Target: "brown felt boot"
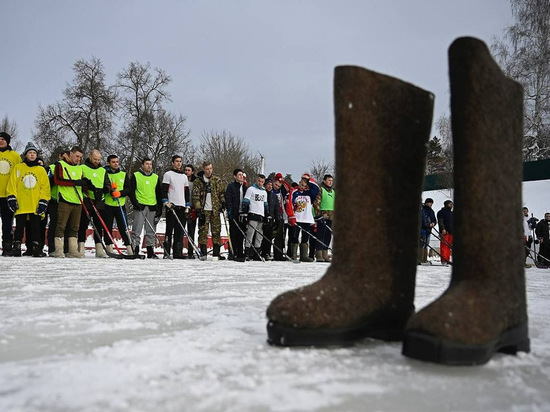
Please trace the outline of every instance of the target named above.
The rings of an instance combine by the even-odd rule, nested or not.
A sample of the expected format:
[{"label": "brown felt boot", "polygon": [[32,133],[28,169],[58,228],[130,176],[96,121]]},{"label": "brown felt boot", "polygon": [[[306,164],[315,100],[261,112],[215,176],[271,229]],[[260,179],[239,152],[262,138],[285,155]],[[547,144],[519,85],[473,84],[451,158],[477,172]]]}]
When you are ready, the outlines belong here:
[{"label": "brown felt boot", "polygon": [[334,242],[332,263],[323,277],[311,285],[284,293],[273,300],[267,310],[269,343],[283,346],[312,345],[345,345],[366,337],[389,339],[400,339],[407,321],[414,311],[413,307],[419,220],[418,206],[420,201],[427,144],[430,132],[433,107],[433,95],[410,84],[358,67],[345,66],[336,68],[334,82],[336,141],[336,167],[339,183],[334,215]]},{"label": "brown felt boot", "polygon": [[[479,40],[471,38],[459,38],[449,48],[452,125],[454,148],[454,174],[455,194],[453,264],[451,285],[443,295],[411,318],[407,326],[403,349],[403,355],[422,360],[451,365],[469,365],[486,363],[495,352],[514,353],[529,350],[527,322],[522,225],[518,212],[521,208],[523,112],[521,86],[504,75],[492,58],[486,45]],[[498,254],[493,248],[498,241]]]}]

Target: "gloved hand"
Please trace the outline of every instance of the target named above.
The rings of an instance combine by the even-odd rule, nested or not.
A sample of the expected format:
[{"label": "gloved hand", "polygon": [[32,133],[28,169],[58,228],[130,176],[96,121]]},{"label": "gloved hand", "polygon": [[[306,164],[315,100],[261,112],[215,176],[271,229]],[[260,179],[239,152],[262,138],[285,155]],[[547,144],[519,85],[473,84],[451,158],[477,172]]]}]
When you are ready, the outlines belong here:
[{"label": "gloved hand", "polygon": [[273,217],[269,215],[268,214],[265,218],[264,216],[264,225],[271,226],[273,223]]},{"label": "gloved hand", "polygon": [[35,214],[39,215],[43,215],[46,211],[48,206],[48,202],[46,200],[42,199],[41,199],[38,204]]},{"label": "gloved hand", "polygon": [[227,210],[227,216],[229,221],[233,220],[232,219],[232,214],[231,210]]},{"label": "gloved hand", "polygon": [[201,210],[197,212],[198,216],[199,225],[202,226],[206,223],[206,217],[203,211]]},{"label": "gloved hand", "polygon": [[318,229],[318,227],[316,223],[315,223],[311,225],[312,227],[313,232],[316,233]]},{"label": "gloved hand", "polygon": [[116,199],[116,198],[120,198],[121,194],[120,191],[116,190],[113,190],[111,193],[112,197]]},{"label": "gloved hand", "polygon": [[9,209],[14,213],[19,209],[18,203],[16,197],[12,195],[10,195],[9,197],[8,195],[7,201]]},{"label": "gloved hand", "polygon": [[241,213],[239,216],[239,222],[243,223],[247,222],[248,218],[248,213]]},{"label": "gloved hand", "polygon": [[89,188],[87,189],[94,188],[93,184],[90,179],[84,177],[80,180],[82,180],[82,184],[83,188]]},{"label": "gloved hand", "polygon": [[113,191],[117,189],[117,183],[114,181],[112,181],[111,184],[111,191]]},{"label": "gloved hand", "polygon": [[157,224],[160,219],[162,215],[162,208],[157,208],[157,210],[155,214],[155,222],[156,220]]},{"label": "gloved hand", "polygon": [[78,186],[82,187],[84,184],[84,180],[82,179],[75,179],[74,181],[73,179],[74,186]]},{"label": "gloved hand", "polygon": [[173,207],[173,203],[170,202],[166,199],[162,199],[162,202],[165,208],[166,207],[167,209],[171,209]]},{"label": "gloved hand", "polygon": [[295,226],[296,224],[296,218],[295,216],[292,216],[288,217],[288,222],[291,226]]}]

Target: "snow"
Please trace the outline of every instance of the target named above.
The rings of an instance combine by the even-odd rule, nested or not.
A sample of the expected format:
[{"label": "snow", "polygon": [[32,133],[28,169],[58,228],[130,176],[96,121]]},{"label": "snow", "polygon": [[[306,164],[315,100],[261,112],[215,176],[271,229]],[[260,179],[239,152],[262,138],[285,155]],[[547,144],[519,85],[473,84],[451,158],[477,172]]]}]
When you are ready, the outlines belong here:
[{"label": "snow", "polygon": [[[514,356],[497,354],[487,365],[472,367],[450,367],[420,362],[402,357],[400,344],[369,340],[348,348],[278,348],[267,345],[265,310],[270,301],[280,292],[317,280],[328,267],[323,263],[258,262],[149,260],[135,261],[96,258],[88,251],[85,259],[22,258],[0,258],[0,410],[5,411],[343,411],[458,411],[550,411],[550,270],[526,268],[532,351]],[[451,267],[420,266],[417,273],[416,304],[420,309],[441,294],[450,282]]]}]

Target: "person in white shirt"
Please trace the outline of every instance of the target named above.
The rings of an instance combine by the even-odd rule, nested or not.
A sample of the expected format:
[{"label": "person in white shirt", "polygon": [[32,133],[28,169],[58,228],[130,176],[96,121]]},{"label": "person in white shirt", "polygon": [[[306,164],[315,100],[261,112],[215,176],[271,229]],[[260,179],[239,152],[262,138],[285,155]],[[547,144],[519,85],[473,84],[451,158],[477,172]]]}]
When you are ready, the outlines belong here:
[{"label": "person in white shirt", "polygon": [[241,220],[247,222],[247,228],[245,246],[245,255],[253,260],[262,260],[259,253],[263,237],[263,220],[267,213],[268,204],[267,201],[267,193],[264,187],[265,179],[265,175],[259,174],[256,179],[256,183],[247,189],[243,198]]}]

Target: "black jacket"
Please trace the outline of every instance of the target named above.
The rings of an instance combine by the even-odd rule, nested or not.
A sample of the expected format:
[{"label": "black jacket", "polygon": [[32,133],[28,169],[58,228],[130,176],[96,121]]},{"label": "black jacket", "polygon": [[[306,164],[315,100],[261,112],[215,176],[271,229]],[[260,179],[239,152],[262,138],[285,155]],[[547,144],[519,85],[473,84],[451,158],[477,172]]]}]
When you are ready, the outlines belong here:
[{"label": "black jacket", "polygon": [[444,230],[446,230],[449,234],[453,234],[453,211],[450,209],[444,207],[437,213],[437,217],[439,225],[439,230],[440,232]]},{"label": "black jacket", "polygon": [[[237,218],[239,214],[241,205],[240,191],[241,183],[234,181],[227,186],[225,193],[225,202],[228,213],[231,218]],[[246,185],[242,184],[243,198],[245,193],[246,193],[247,187]]]}]

